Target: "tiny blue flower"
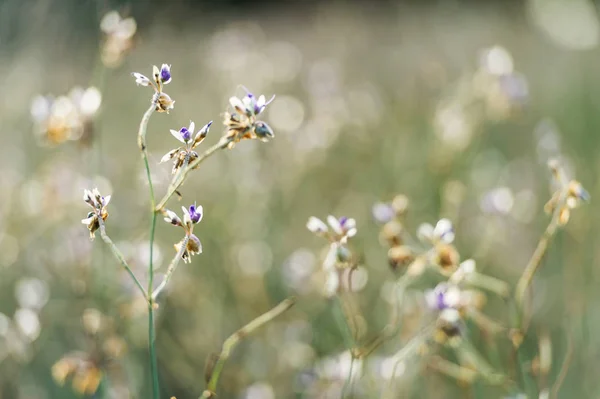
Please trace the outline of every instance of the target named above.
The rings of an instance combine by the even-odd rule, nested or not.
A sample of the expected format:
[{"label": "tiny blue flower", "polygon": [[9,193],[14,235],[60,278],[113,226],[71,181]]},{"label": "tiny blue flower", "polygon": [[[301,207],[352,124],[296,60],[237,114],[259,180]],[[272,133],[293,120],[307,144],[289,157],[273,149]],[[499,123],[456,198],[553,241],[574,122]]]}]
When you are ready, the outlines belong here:
[{"label": "tiny blue flower", "polygon": [[190,140],[191,138],[192,133],[188,128],[184,127],[183,127],[179,130],[179,134],[180,134],[182,139],[186,142]]},{"label": "tiny blue flower", "polygon": [[163,84],[168,84],[171,80],[171,78],[170,65],[164,64],[162,64],[160,71],[160,78]]},{"label": "tiny blue flower", "polygon": [[195,204],[189,207],[189,212],[191,221],[194,223],[198,223],[202,218],[202,213],[203,209],[202,206],[198,206],[197,208]]}]

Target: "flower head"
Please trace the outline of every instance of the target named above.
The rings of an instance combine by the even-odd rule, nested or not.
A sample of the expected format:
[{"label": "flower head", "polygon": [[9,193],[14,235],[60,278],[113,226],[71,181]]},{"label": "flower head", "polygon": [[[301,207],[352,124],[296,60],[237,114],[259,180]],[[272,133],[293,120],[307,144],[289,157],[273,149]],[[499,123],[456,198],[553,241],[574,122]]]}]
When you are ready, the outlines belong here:
[{"label": "flower head", "polygon": [[444,218],[439,220],[434,228],[431,224],[425,223],[420,226],[417,233],[418,237],[423,241],[427,241],[433,244],[442,243],[449,244],[453,242],[455,237],[453,226],[450,220]]},{"label": "flower head", "polygon": [[178,130],[171,129],[169,133],[184,145],[170,151],[161,158],[161,163],[174,159],[174,162],[172,172],[174,174],[184,165],[186,165],[198,158],[198,153],[193,150],[204,140],[208,133],[212,122],[212,121],[204,125],[194,136],[195,126],[195,122],[190,121],[189,127],[183,127]]},{"label": "flower head", "polygon": [[226,136],[229,140],[228,148],[232,148],[238,142],[244,139],[258,139],[262,141],[267,141],[274,136],[273,131],[269,125],[263,121],[257,120],[257,118],[275,98],[275,95],[267,101],[264,95],[257,97],[246,89],[246,95],[240,99],[234,96],[229,99],[233,112],[225,112],[224,123],[228,130]]},{"label": "flower head", "polygon": [[[202,245],[198,237],[193,234],[194,225],[200,222],[203,216],[203,207],[194,203],[187,208],[182,206],[183,218],[179,218],[175,212],[168,210],[163,210],[164,220],[173,225],[181,227],[184,229],[186,237],[176,244],[175,245],[176,252],[182,251],[182,259],[187,263],[191,262],[191,256],[202,252]],[[182,249],[182,247],[186,241],[185,248]]]},{"label": "flower head", "polygon": [[31,115],[35,123],[37,132],[44,143],[52,145],[60,144],[68,140],[81,140],[92,135],[92,121],[100,107],[102,100],[101,92],[94,86],[85,89],[75,86],[67,95],[58,97],[48,96],[36,96],[31,105]]},{"label": "flower head", "polygon": [[326,237],[332,241],[344,244],[347,242],[348,238],[353,237],[357,232],[356,223],[355,219],[344,217],[336,218],[335,216],[329,215],[327,218],[327,225],[321,220],[315,217],[310,217],[306,225],[307,229],[317,235]]},{"label": "flower head", "polygon": [[133,46],[133,38],[137,29],[136,21],[132,17],[122,18],[117,11],[109,11],[102,19],[100,23],[100,27],[105,36],[102,46],[101,60],[106,67],[113,68],[119,66],[127,53]]},{"label": "flower head", "polygon": [[[200,240],[194,234],[190,234],[185,248],[182,254],[182,258],[185,263],[191,263],[191,256],[202,253],[202,246]],[[181,250],[184,240],[174,245],[176,251],[178,252]]]},{"label": "flower head", "polygon": [[150,86],[154,89],[155,93],[152,99],[152,103],[156,106],[156,111],[168,113],[174,106],[175,101],[171,99],[171,97],[163,91],[163,86],[171,82],[172,77],[171,72],[171,66],[163,63],[160,69],[155,65],[153,66],[152,73],[152,79],[138,72],[133,72],[132,75],[135,79],[136,85],[146,86]]},{"label": "flower head", "polygon": [[106,208],[110,201],[111,197],[110,195],[106,196],[102,196],[99,192],[97,188],[96,188],[91,191],[86,189],[84,192],[83,200],[94,210],[88,213],[87,218],[81,220],[82,224],[87,225],[92,240],[95,236],[95,232],[100,226],[100,218],[103,222],[107,219],[108,215]]}]

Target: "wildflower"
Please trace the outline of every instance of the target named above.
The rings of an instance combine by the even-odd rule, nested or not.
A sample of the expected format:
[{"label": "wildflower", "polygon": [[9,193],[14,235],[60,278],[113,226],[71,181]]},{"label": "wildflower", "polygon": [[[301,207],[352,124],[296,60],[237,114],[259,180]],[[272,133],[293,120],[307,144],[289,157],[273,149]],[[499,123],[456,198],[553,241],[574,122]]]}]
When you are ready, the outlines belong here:
[{"label": "wildflower", "polygon": [[433,246],[428,254],[431,263],[440,267],[442,273],[446,273],[454,271],[458,265],[460,258],[458,251],[452,244],[454,240],[455,236],[454,230],[451,222],[447,219],[442,219],[437,222],[435,227],[427,223],[421,225],[418,229],[417,234],[420,240]]},{"label": "wildflower", "polygon": [[550,200],[545,204],[544,208],[549,214],[558,210],[558,221],[559,225],[566,225],[569,220],[571,210],[576,208],[584,202],[588,202],[591,198],[589,194],[578,180],[567,180],[565,173],[557,160],[551,160],[548,165],[553,175],[554,180],[558,184],[558,188],[553,194]]},{"label": "wildflower", "polygon": [[150,86],[154,89],[155,93],[152,100],[156,107],[155,110],[159,112],[165,112],[167,113],[174,108],[175,101],[167,94],[163,92],[163,86],[171,82],[172,78],[171,71],[171,66],[163,63],[160,69],[154,65],[153,68],[152,79],[138,72],[133,72],[132,75],[135,79],[136,84],[143,86]]},{"label": "wildflower", "polygon": [[438,327],[438,340],[443,341],[448,338],[454,337],[460,335],[463,327],[463,309],[465,305],[464,296],[463,292],[455,285],[444,283],[440,283],[432,290],[425,292],[425,299],[429,309],[438,313],[437,321]]},{"label": "wildflower", "polygon": [[[191,256],[202,253],[202,246],[198,237],[193,234],[194,225],[200,222],[203,216],[203,207],[199,206],[194,203],[187,208],[182,206],[183,218],[179,218],[175,212],[168,210],[163,211],[164,219],[167,223],[184,228],[185,233],[185,237],[179,242],[174,245],[175,249],[178,253],[181,251],[181,257],[185,263],[191,263]],[[185,248],[182,248],[185,242]]]},{"label": "wildflower", "polygon": [[440,219],[434,228],[431,224],[425,223],[420,226],[417,232],[418,237],[423,241],[427,241],[433,244],[442,243],[449,244],[453,242],[455,238],[454,231],[452,224],[448,219]]},{"label": "wildflower", "polygon": [[53,377],[57,384],[64,385],[68,378],[72,378],[72,385],[74,390],[80,394],[88,396],[95,394],[98,389],[103,374],[96,362],[91,359],[89,355],[83,352],[72,352],[62,358],[53,365],[51,371]]},{"label": "wildflower", "polygon": [[262,121],[256,119],[276,97],[274,96],[267,101],[264,95],[259,96],[258,99],[250,92],[246,90],[247,94],[241,99],[237,97],[231,97],[229,102],[234,111],[224,113],[224,123],[227,129],[226,137],[229,141],[228,148],[233,148],[235,144],[244,139],[258,139],[262,141],[267,141],[275,135],[269,125]]},{"label": "wildflower", "polygon": [[184,145],[170,151],[161,158],[161,163],[174,159],[172,171],[173,175],[181,168],[198,158],[198,153],[193,150],[203,141],[207,134],[212,123],[212,121],[207,124],[194,135],[195,126],[194,122],[190,121],[189,127],[183,127],[178,131],[174,130],[170,130],[171,134]]},{"label": "wildflower", "polygon": [[388,251],[388,258],[390,266],[393,270],[397,270],[401,266],[407,265],[415,259],[415,255],[410,247],[404,245],[392,246]]},{"label": "wildflower", "polygon": [[93,190],[84,190],[83,200],[94,210],[88,213],[87,218],[81,220],[82,224],[86,224],[90,233],[90,238],[94,239],[96,230],[100,227],[99,217],[104,221],[107,219],[108,215],[106,208],[110,201],[111,197],[110,195],[106,196],[102,196],[99,192],[97,188]]},{"label": "wildflower", "polygon": [[374,218],[376,222],[383,224],[387,223],[391,221],[395,218],[395,213],[394,208],[389,204],[380,202],[375,204],[372,208],[373,219]]},{"label": "wildflower", "polygon": [[105,36],[101,51],[101,58],[103,63],[106,67],[113,68],[119,66],[122,62],[124,57],[133,46],[133,38],[137,29],[136,21],[132,17],[122,18],[117,11],[109,11],[102,19],[100,23],[100,27]]},{"label": "wildflower", "polygon": [[352,218],[343,217],[339,218],[329,215],[327,218],[328,225],[321,220],[315,217],[310,217],[306,225],[308,229],[316,235],[325,237],[333,242],[337,242],[341,244],[345,244],[349,238],[357,234],[356,221]]},{"label": "wildflower", "polygon": [[102,98],[99,90],[94,87],[90,87],[85,90],[79,87],[74,87],[67,95],[58,97],[48,96],[36,96],[32,102],[31,112],[38,134],[44,143],[52,145],[60,144],[68,140],[77,140],[90,135],[92,126],[91,122],[100,107]]}]

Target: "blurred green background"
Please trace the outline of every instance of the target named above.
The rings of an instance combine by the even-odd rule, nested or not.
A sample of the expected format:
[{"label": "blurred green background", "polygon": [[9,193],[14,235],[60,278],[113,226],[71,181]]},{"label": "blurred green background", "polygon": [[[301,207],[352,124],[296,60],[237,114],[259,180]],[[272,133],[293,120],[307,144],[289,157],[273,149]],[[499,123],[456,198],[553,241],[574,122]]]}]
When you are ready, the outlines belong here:
[{"label": "blurred green background", "polygon": [[[600,117],[600,63],[597,4],[589,1],[471,2],[188,2],[28,1],[0,1],[0,72],[3,94],[0,99],[0,399],[78,398],[69,384],[59,387],[52,379],[51,366],[67,353],[112,351],[121,355],[102,367],[108,376],[96,398],[150,398],[145,306],[99,237],[92,243],[81,221],[88,211],[81,198],[83,189],[95,187],[112,196],[106,228],[142,279],[146,280],[148,225],[148,189],[136,142],[137,127],[152,91],[135,85],[130,72],[150,73],[152,64],[172,63],[173,81],[166,90],[176,103],[172,113],[153,115],[147,135],[156,192],[161,196],[170,181],[170,165],[157,163],[175,144],[168,130],[215,120],[203,150],[218,141],[229,96],[244,94],[241,84],[257,94],[278,96],[264,113],[276,136],[270,143],[243,142],[230,151],[220,151],[203,164],[182,187],[183,200],[171,199],[170,210],[195,201],[204,206],[205,217],[195,229],[205,252],[180,266],[157,312],[157,347],[163,397],[196,398],[202,393],[205,360],[235,330],[291,294],[299,296],[296,306],[243,342],[226,365],[219,389],[219,398],[339,398],[347,365],[337,357],[346,350],[329,301],[320,294],[319,265],[323,243],[304,228],[309,216],[348,215],[357,219],[359,232],[350,245],[361,258],[362,275],[369,279],[351,296],[361,311],[360,324],[365,341],[376,336],[389,320],[391,283],[399,276],[388,267],[387,249],[378,242],[379,228],[371,216],[371,205],[403,193],[412,200],[406,227],[414,234],[419,224],[448,216],[455,224],[461,258],[474,257],[480,270],[515,284],[549,219],[541,209],[551,194],[547,159],[558,156],[595,199],[600,196],[597,178]],[[534,358],[537,333],[550,334],[554,359],[546,386],[556,379],[571,341],[575,352],[559,398],[595,398],[600,394],[600,347],[598,209],[594,202],[577,210],[553,244],[534,284],[532,333],[527,345]],[[67,141],[53,147],[41,144],[29,113],[35,95],[66,94],[72,87],[96,85],[104,96],[91,141]],[[465,387],[415,361],[408,361],[390,397],[433,398],[502,398],[512,393],[480,384]],[[99,60],[101,17],[113,8],[138,20],[134,45],[117,68],[104,68]],[[366,360],[352,397],[381,397],[390,380],[381,364],[410,338],[411,328],[384,344]],[[159,220],[156,244],[158,272],[164,272],[182,232]],[[484,51],[499,45],[512,55],[511,81],[494,75],[494,68],[507,68],[505,54],[497,60]],[[418,317],[421,294],[415,290],[403,305],[406,318]],[[507,311],[491,299],[486,313],[508,326]],[[497,336],[505,358],[511,358],[506,336]],[[86,314],[94,320],[102,313],[101,327],[86,326]]]}]

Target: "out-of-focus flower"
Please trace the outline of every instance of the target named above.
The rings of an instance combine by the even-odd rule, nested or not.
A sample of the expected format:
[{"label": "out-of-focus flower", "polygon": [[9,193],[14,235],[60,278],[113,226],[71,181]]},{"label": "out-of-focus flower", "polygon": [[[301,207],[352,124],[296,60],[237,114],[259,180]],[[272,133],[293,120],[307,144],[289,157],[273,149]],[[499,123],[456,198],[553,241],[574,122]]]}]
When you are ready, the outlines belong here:
[{"label": "out-of-focus flower", "polygon": [[331,241],[345,244],[349,238],[357,234],[356,221],[352,218],[343,217],[337,218],[335,216],[329,215],[327,218],[328,225],[321,220],[315,217],[310,217],[306,225],[307,229],[317,235],[325,237]]},{"label": "out-of-focus flower", "polygon": [[434,245],[440,243],[450,244],[454,241],[455,235],[452,223],[447,219],[440,219],[437,223],[435,227],[428,223],[421,224],[417,232],[418,237],[424,242],[428,242]]},{"label": "out-of-focus flower", "polygon": [[170,130],[171,134],[184,145],[170,151],[161,158],[161,163],[174,159],[172,174],[174,174],[181,168],[198,158],[198,153],[194,150],[204,139],[208,134],[212,121],[207,124],[194,135],[195,125],[191,120],[189,127],[183,127],[177,131],[175,130]]},{"label": "out-of-focus flower", "polygon": [[84,89],[75,86],[66,96],[55,97],[51,96],[36,96],[31,105],[31,114],[35,124],[35,129],[44,144],[57,145],[69,140],[79,140],[90,136],[93,128],[92,121],[100,107],[102,99],[100,91],[94,87]]},{"label": "out-of-focus flower", "polygon": [[182,246],[186,243],[181,256],[185,263],[191,263],[191,256],[202,253],[202,245],[198,237],[193,234],[194,225],[200,222],[203,216],[203,207],[194,203],[187,208],[182,206],[183,218],[179,218],[176,213],[167,209],[163,211],[164,219],[167,222],[173,225],[181,227],[184,229],[186,237],[174,245],[176,251],[178,252],[182,250]]},{"label": "out-of-focus flower", "polygon": [[420,240],[424,242],[432,245],[428,258],[431,263],[440,267],[440,271],[444,273],[450,273],[454,271],[458,265],[460,259],[460,255],[452,243],[454,241],[455,235],[452,223],[447,219],[442,219],[437,222],[435,227],[427,223],[422,224],[418,229],[417,234]]},{"label": "out-of-focus flower", "polygon": [[269,125],[262,121],[256,119],[274,99],[275,95],[267,101],[263,94],[257,98],[248,90],[247,93],[243,98],[231,97],[229,102],[234,111],[224,113],[224,123],[227,129],[226,136],[229,140],[228,148],[233,148],[235,144],[244,139],[258,139],[263,141],[267,141],[275,135]]},{"label": "out-of-focus flower", "polygon": [[75,351],[67,353],[53,365],[51,371],[53,378],[57,384],[62,386],[70,379],[74,391],[83,396],[91,396],[95,394],[105,373],[111,369],[107,367],[111,361],[120,357],[126,351],[126,345],[121,337],[115,334],[114,325],[109,318],[96,309],[86,309],[82,319],[84,327],[87,333],[94,337],[92,346],[89,351]]},{"label": "out-of-focus flower", "polygon": [[100,23],[100,27],[105,36],[101,51],[101,58],[104,65],[109,68],[114,68],[119,66],[128,52],[133,48],[133,39],[137,29],[136,21],[132,17],[124,18],[116,11],[109,11],[102,19]]},{"label": "out-of-focus flower", "polygon": [[82,395],[92,395],[96,393],[102,378],[103,374],[97,364],[84,352],[73,352],[63,357],[52,366],[52,375],[56,383],[63,386],[68,378],[72,378],[72,386],[75,391]]},{"label": "out-of-focus flower", "polygon": [[152,99],[152,103],[156,106],[155,110],[158,112],[165,112],[167,113],[174,108],[175,101],[167,94],[163,92],[163,86],[171,82],[172,78],[171,71],[171,65],[163,64],[160,69],[154,65],[153,67],[152,80],[140,73],[134,71],[132,75],[135,79],[136,84],[143,86],[150,86],[154,89],[155,93]]},{"label": "out-of-focus flower", "polygon": [[584,202],[588,202],[591,197],[585,188],[576,180],[567,178],[563,169],[557,160],[551,160],[548,164],[558,188],[553,194],[551,198],[545,205],[544,209],[548,213],[558,212],[558,223],[561,225],[566,225],[570,218],[570,214],[571,210],[576,208]]},{"label": "out-of-focus flower", "polygon": [[87,225],[92,240],[95,236],[95,232],[100,226],[99,217],[104,221],[107,219],[108,215],[106,208],[110,201],[111,197],[110,195],[106,196],[102,196],[99,192],[97,188],[96,188],[91,191],[86,189],[84,192],[83,200],[94,210],[88,213],[87,218],[82,219],[81,223]]}]

